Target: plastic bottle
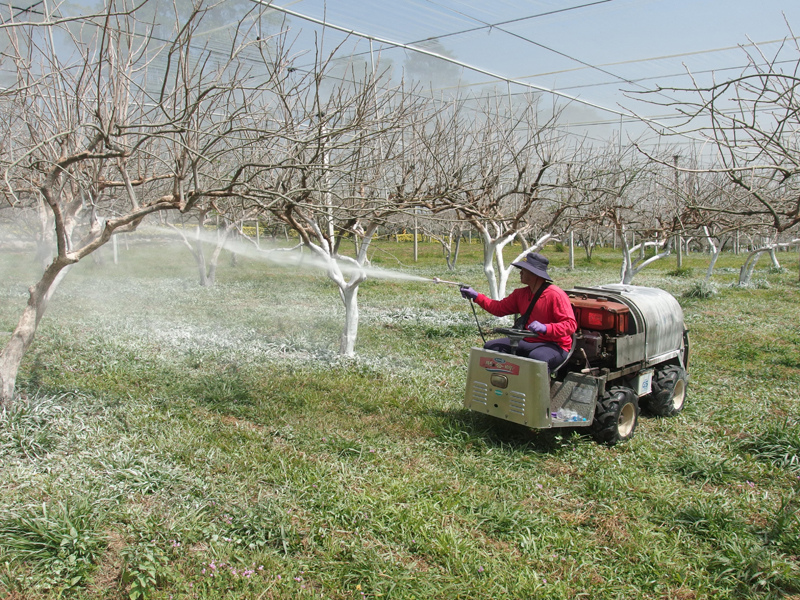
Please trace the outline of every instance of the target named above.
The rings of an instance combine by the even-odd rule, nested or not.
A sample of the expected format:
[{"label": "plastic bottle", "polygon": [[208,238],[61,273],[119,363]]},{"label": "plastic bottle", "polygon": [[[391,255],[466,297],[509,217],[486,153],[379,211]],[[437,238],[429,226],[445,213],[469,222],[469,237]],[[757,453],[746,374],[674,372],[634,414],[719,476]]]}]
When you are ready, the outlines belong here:
[{"label": "plastic bottle", "polygon": [[573,410],[569,409],[561,408],[556,412],[551,414],[552,418],[560,421],[567,422],[579,422],[586,421],[586,419]]},{"label": "plastic bottle", "polygon": [[578,416],[576,412],[570,409],[560,408],[556,414],[556,418],[561,421],[572,421],[577,420]]}]

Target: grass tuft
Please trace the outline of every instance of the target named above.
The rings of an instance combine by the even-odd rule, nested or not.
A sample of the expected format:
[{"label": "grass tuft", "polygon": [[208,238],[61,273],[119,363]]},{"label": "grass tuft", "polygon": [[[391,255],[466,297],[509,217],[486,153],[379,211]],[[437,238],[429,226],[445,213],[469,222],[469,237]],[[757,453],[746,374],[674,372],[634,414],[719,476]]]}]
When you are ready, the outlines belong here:
[{"label": "grass tuft", "polygon": [[740,450],[748,453],[757,459],[771,464],[779,468],[788,470],[800,474],[800,422],[787,417],[781,421],[769,420],[754,432],[745,434],[744,438],[738,441],[737,445]]},{"label": "grass tuft", "polygon": [[20,401],[8,408],[4,407],[0,412],[0,456],[14,456],[32,459],[42,458],[57,445],[58,436],[57,425],[58,420],[64,410],[58,403],[58,399],[38,395],[31,398]]},{"label": "grass tuft", "polygon": [[692,283],[683,293],[683,297],[688,298],[708,299],[718,294],[718,287],[712,282],[703,280]]},{"label": "grass tuft", "polygon": [[694,272],[691,267],[681,267],[667,272],[666,275],[670,277],[684,278],[688,278],[692,277]]},{"label": "grass tuft", "polygon": [[20,574],[29,583],[36,587],[68,589],[84,584],[104,550],[106,539],[98,530],[99,516],[94,505],[84,498],[73,499],[52,504],[44,503],[20,508],[0,520],[0,559],[19,567],[24,567]]},{"label": "grass tuft", "polygon": [[722,484],[741,479],[740,473],[732,464],[731,457],[722,457],[701,453],[689,453],[680,454],[671,461],[671,465],[674,470],[690,480],[703,483]]}]

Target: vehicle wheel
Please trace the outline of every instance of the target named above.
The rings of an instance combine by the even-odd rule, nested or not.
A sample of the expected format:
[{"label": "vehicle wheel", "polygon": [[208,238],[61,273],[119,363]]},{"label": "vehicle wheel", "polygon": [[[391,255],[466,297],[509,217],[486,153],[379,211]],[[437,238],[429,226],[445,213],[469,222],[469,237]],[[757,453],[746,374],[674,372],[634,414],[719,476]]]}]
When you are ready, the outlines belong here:
[{"label": "vehicle wheel", "polygon": [[664,416],[674,416],[682,410],[685,402],[688,378],[685,370],[676,365],[670,365],[656,371],[652,383],[652,392],[647,402],[647,409],[655,415]]},{"label": "vehicle wheel", "polygon": [[638,421],[639,408],[637,396],[632,389],[624,387],[610,387],[597,403],[594,421],[592,425],[592,436],[597,442],[612,445],[632,438]]}]

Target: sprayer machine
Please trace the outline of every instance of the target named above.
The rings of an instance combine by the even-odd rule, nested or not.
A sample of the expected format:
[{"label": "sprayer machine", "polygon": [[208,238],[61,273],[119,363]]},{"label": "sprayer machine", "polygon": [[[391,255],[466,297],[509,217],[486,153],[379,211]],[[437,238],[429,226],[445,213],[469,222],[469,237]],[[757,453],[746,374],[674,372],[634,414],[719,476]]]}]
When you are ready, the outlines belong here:
[{"label": "sprayer machine", "polygon": [[[546,363],[513,354],[505,354],[475,347],[471,348],[464,405],[468,409],[534,428],[586,427],[598,442],[611,445],[634,436],[641,405],[654,415],[669,416],[677,414],[684,406],[688,381],[689,339],[680,305],[672,295],[661,289],[627,285],[605,285],[566,290],[578,325],[572,340],[572,347],[565,361],[550,372]],[[536,337],[529,330],[498,328],[493,331],[509,338],[514,349],[522,338]],[[434,280],[451,286],[459,284]]]}]

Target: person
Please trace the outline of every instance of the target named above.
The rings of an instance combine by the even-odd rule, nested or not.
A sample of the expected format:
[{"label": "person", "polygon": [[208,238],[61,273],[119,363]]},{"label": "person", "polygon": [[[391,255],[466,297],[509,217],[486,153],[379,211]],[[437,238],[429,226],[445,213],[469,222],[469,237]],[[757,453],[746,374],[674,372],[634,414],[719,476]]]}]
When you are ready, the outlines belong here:
[{"label": "person", "polygon": [[[524,323],[519,323],[517,327],[526,329],[538,335],[520,341],[516,350],[517,355],[524,356],[547,363],[550,371],[559,366],[566,359],[572,344],[572,334],[577,330],[577,323],[567,294],[552,283],[552,279],[546,271],[550,261],[542,254],[531,252],[526,255],[524,260],[511,264],[520,269],[520,281],[525,287],[518,288],[505,298],[497,301],[477,292],[473,288],[466,286],[461,288],[462,296],[476,303],[489,313],[496,316],[504,316],[518,313],[523,316],[528,315]],[[505,353],[513,353],[510,341],[508,337],[487,341],[484,348]],[[531,305],[538,293],[535,304]]]}]

